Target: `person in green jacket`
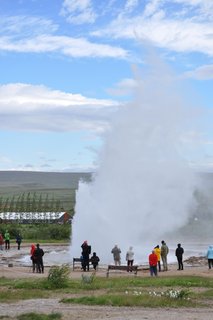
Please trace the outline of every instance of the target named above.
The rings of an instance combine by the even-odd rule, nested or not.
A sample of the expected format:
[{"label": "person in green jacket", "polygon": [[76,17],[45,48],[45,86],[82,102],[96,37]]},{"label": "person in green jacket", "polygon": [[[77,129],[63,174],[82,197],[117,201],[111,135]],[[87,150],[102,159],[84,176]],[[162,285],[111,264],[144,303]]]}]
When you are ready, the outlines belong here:
[{"label": "person in green jacket", "polygon": [[10,232],[9,234],[8,230],[6,230],[4,235],[5,241],[5,250],[9,250],[10,248]]}]

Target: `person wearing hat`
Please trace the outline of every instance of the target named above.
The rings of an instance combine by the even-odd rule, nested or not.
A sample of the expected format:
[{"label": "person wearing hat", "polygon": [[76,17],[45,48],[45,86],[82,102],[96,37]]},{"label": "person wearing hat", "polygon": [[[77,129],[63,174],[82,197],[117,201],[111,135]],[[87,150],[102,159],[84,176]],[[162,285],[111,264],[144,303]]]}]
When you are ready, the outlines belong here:
[{"label": "person wearing hat", "polygon": [[87,241],[84,241],[82,245],[81,244],[82,252],[82,259],[83,257],[82,265],[83,271],[89,271],[89,256],[91,253],[91,247],[92,246],[88,245]]}]

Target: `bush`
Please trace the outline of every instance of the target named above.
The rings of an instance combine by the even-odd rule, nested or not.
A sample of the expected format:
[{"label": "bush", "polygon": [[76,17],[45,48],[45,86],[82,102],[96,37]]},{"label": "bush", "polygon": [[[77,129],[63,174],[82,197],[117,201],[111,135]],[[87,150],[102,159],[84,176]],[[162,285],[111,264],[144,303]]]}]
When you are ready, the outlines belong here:
[{"label": "bush", "polygon": [[63,288],[68,286],[69,276],[70,271],[68,265],[63,265],[61,266],[54,266],[50,268],[48,276],[48,282],[51,288]]}]

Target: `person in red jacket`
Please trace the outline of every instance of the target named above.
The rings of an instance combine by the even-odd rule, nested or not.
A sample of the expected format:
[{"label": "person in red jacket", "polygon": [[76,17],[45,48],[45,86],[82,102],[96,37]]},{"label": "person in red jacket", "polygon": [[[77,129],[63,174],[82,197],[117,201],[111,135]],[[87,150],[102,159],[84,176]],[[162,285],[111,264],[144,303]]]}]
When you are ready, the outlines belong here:
[{"label": "person in red jacket", "polygon": [[36,263],[35,259],[34,254],[36,248],[34,244],[32,244],[31,247],[30,254],[30,258],[32,261],[32,266],[33,274],[35,272],[36,268]]},{"label": "person in red jacket", "polygon": [[4,239],[2,233],[0,233],[0,250],[3,250]]},{"label": "person in red jacket", "polygon": [[149,261],[150,271],[150,275],[153,276],[153,275],[157,276],[157,272],[158,258],[154,250],[152,250],[152,252],[149,256]]}]

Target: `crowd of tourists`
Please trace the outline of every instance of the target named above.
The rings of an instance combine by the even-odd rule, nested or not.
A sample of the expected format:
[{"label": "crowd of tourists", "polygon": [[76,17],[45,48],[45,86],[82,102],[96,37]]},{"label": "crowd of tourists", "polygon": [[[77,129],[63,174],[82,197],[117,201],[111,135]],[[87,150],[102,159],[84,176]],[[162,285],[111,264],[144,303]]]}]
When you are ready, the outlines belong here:
[{"label": "crowd of tourists", "polygon": [[[169,252],[169,248],[164,240],[162,240],[161,245],[156,245],[148,256],[149,267],[151,276],[157,276],[159,272],[164,272],[168,271],[168,263],[167,259]],[[91,246],[85,240],[81,246],[82,252],[81,258],[82,268],[83,271],[89,271],[89,263],[91,262],[95,270],[96,270],[100,260],[95,251],[90,259],[91,250]],[[184,270],[183,259],[184,249],[179,242],[175,251],[175,255],[177,260],[178,268],[177,270]],[[132,268],[134,263],[134,253],[133,248],[134,247],[130,246],[126,253],[127,272],[132,272]],[[115,266],[121,266],[121,249],[116,245],[112,248],[111,252],[113,256]],[[208,265],[209,269],[213,268],[213,246],[209,246],[207,253]]]},{"label": "crowd of tourists", "polygon": [[[168,271],[168,263],[167,259],[169,252],[169,248],[164,240],[162,240],[161,245],[156,245],[148,256],[148,260],[150,271],[150,276],[157,276],[159,272]],[[100,260],[96,252],[91,253],[91,247],[86,240],[81,244],[81,265],[83,271],[89,271],[90,262],[94,270],[97,270]],[[30,257],[32,261],[32,271],[39,273],[44,273],[44,268],[43,259],[44,253],[43,249],[41,249],[39,244],[31,244]],[[7,229],[4,234],[0,233],[0,250],[10,250],[10,234]],[[178,268],[177,270],[184,270],[183,259],[184,249],[179,242],[175,251],[175,255],[177,260]],[[134,247],[130,246],[126,253],[126,263],[128,272],[132,272],[132,268],[134,264],[134,253],[133,248]],[[121,250],[117,244],[112,248],[111,252],[113,256],[115,266],[121,266]],[[210,245],[207,250],[208,268],[211,269],[213,268],[213,245]],[[22,238],[19,232],[16,237],[16,241],[18,250],[21,248]]]}]

